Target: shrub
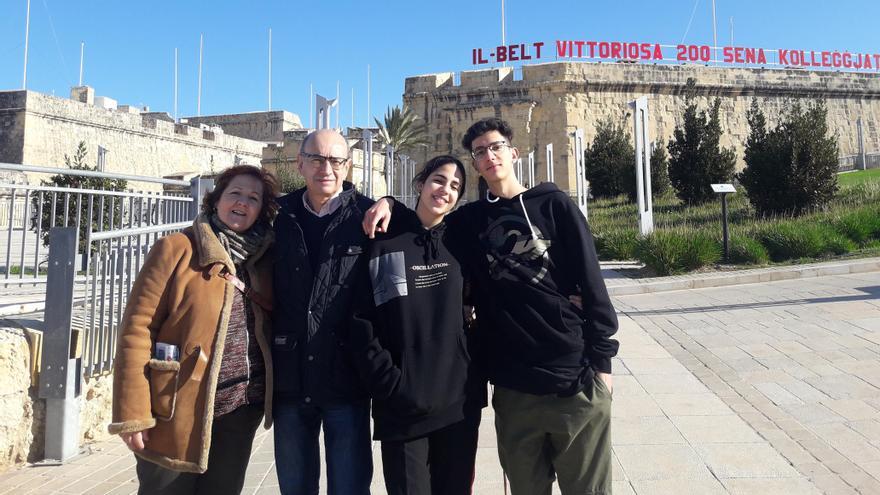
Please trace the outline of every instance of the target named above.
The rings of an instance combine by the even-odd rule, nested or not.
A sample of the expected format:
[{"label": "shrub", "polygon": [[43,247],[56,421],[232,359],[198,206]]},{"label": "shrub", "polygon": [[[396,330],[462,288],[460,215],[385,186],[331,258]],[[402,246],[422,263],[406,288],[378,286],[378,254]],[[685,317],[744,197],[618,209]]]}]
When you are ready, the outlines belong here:
[{"label": "shrub", "polygon": [[766,249],[772,260],[777,261],[810,257],[817,257],[824,253],[825,243],[824,235],[828,231],[815,224],[811,225],[803,223],[787,221],[765,226],[759,233],[759,239]]},{"label": "shrub", "polygon": [[[663,146],[657,146],[651,153],[651,191],[654,198],[660,197],[669,191],[671,187],[669,179],[668,168],[668,154]],[[637,184],[636,169],[633,163],[633,166],[624,170],[625,178],[622,185],[630,201],[637,202]]]},{"label": "shrub", "polygon": [[[81,202],[74,196],[69,205],[69,219],[78,216],[81,220],[78,237],[78,248],[81,253],[85,248],[89,231],[109,230],[114,227],[110,222],[110,218],[121,219],[123,210],[123,201],[101,201],[89,206],[88,198],[84,196]],[[123,179],[111,179],[58,174],[50,177],[48,181],[40,180],[43,186],[113,191],[125,191],[128,182]],[[52,216],[53,211],[52,204],[57,198],[45,193],[42,197],[42,218],[36,219],[39,210],[41,195],[35,195],[32,200],[34,215],[34,222],[30,229],[36,231],[38,221],[43,244],[48,246],[50,232],[52,225],[60,226],[64,224],[64,208],[56,207],[54,220]],[[71,170],[96,171],[98,167],[91,167],[86,163],[87,149],[84,141],[80,141],[72,157],[64,154],[65,165]]]},{"label": "shrub", "polygon": [[820,101],[804,111],[798,102],[794,104],[774,130],[767,131],[765,118],[757,103],[757,99],[753,99],[748,116],[750,131],[744,158],[747,166],[737,177],[746,190],[750,201],[759,214],[785,213],[800,214],[826,205],[832,200],[837,189],[838,147],[836,137],[828,137],[827,112],[824,103]]},{"label": "shrub", "polygon": [[875,238],[880,238],[880,216],[876,210],[868,208],[859,210],[845,214],[833,220],[833,224],[836,230],[857,244],[863,246]]},{"label": "shrub", "polygon": [[853,241],[844,235],[830,228],[826,228],[826,236],[822,254],[842,255],[857,250],[857,245]]},{"label": "shrub", "polygon": [[729,263],[738,264],[749,264],[760,265],[769,263],[769,255],[766,248],[757,240],[753,238],[741,235],[732,235],[729,239]]},{"label": "shrub", "polygon": [[636,258],[659,275],[667,275],[687,272],[717,262],[721,256],[721,249],[717,241],[711,236],[705,233],[697,231],[656,231],[647,236],[640,238],[636,245]]},{"label": "shrub", "polygon": [[686,105],[682,127],[676,126],[673,139],[669,141],[668,148],[670,159],[668,168],[670,181],[680,199],[688,205],[704,203],[716,197],[711,188],[711,183],[727,183],[733,178],[736,157],[733,150],[720,147],[721,130],[719,116],[721,100],[717,97],[707,115],[706,110],[697,114],[697,106],[694,101],[695,91],[695,81],[691,78],[687,82]]},{"label": "shrub", "polygon": [[665,195],[671,188],[668,170],[669,161],[667,152],[665,146],[659,145],[652,151],[651,160],[651,179],[652,193],[657,196]]},{"label": "shrub", "polygon": [[590,181],[590,190],[593,195],[599,197],[609,197],[619,195],[636,187],[627,183],[635,180],[634,174],[635,166],[635,151],[622,125],[615,124],[610,117],[600,121],[597,125],[597,134],[589,147],[584,151],[585,165],[585,178]]},{"label": "shrub", "polygon": [[600,234],[596,236],[596,249],[601,260],[630,260],[635,258],[635,248],[637,243],[638,233],[634,230],[614,230],[609,232]]}]

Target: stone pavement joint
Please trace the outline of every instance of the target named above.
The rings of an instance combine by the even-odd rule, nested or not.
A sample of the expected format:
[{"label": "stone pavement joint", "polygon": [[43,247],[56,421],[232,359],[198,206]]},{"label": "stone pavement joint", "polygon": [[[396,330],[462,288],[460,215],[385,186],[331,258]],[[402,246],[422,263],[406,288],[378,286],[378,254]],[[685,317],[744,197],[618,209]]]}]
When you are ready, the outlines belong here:
[{"label": "stone pavement joint", "polygon": [[[619,495],[682,493],[719,494],[880,494],[880,368],[875,358],[880,340],[880,272],[836,269],[845,275],[817,277],[821,269],[810,270],[811,278],[749,285],[687,290],[674,295],[650,293],[614,297],[620,316],[620,355],[614,359],[615,387],[612,413],[614,492]],[[133,456],[116,437],[89,445],[88,452],[59,466],[29,466],[0,475],[0,493],[59,493],[132,494],[137,490]],[[474,493],[479,494],[504,494],[502,473],[497,458],[492,409],[485,409],[481,426]],[[255,439],[244,494],[278,494],[272,432],[261,431]],[[371,493],[384,493],[379,445],[373,445],[375,467]]]},{"label": "stone pavement joint", "polygon": [[[651,293],[615,297],[616,305],[658,341],[713,392],[724,382],[735,394],[718,394],[723,402],[788,461],[789,465],[824,493],[880,493],[880,401],[880,377],[875,338],[880,325],[867,327],[858,322],[880,323],[880,273],[870,268],[872,260],[846,271],[838,266],[831,269],[844,275],[822,276],[823,268],[808,270],[801,279],[762,284],[683,291],[672,297]],[[696,315],[703,326],[681,325],[683,314]],[[732,372],[719,373],[718,361],[729,366]]]}]

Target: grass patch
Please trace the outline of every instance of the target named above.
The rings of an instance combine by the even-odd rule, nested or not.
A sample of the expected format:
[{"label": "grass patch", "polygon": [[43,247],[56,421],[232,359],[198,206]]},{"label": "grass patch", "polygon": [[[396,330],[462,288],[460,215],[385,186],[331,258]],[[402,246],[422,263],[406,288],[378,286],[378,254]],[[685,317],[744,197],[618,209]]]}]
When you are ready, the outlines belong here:
[{"label": "grass patch", "polygon": [[721,258],[721,248],[718,242],[709,234],[702,232],[693,232],[669,230],[660,230],[638,239],[635,250],[635,256],[657,275],[672,275],[694,270],[716,262]]},{"label": "grass patch", "polygon": [[870,169],[872,170],[856,171],[838,174],[838,184],[842,187],[865,183],[872,183],[880,182],[880,169]]},{"label": "grass patch", "polygon": [[[758,217],[742,192],[728,196],[728,218],[731,231],[730,250],[730,264],[761,265],[771,261],[808,260],[851,253],[871,257],[880,243],[880,169],[848,174],[854,177],[841,181],[841,189],[827,208],[795,217],[785,215]],[[605,260],[635,259],[644,263],[653,271],[661,275],[687,272],[716,262],[720,259],[721,215],[720,200],[697,206],[686,207],[672,193],[654,198],[654,234],[644,238],[638,235],[638,208],[624,196],[601,199],[589,202],[590,222],[600,259]],[[709,245],[717,247],[718,256],[712,254],[716,250]]]}]

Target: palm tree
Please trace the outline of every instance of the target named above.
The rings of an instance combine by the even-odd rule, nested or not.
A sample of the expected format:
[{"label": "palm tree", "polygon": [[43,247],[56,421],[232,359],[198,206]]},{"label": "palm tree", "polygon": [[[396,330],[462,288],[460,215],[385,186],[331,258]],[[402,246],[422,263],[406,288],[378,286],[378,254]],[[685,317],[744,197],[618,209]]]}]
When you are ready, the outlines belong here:
[{"label": "palm tree", "polygon": [[400,152],[410,152],[419,147],[427,146],[430,142],[427,136],[426,124],[417,122],[418,117],[410,108],[394,106],[388,108],[384,117],[384,124],[376,118],[373,118],[379,129],[378,137],[381,143],[392,146],[396,154]]}]

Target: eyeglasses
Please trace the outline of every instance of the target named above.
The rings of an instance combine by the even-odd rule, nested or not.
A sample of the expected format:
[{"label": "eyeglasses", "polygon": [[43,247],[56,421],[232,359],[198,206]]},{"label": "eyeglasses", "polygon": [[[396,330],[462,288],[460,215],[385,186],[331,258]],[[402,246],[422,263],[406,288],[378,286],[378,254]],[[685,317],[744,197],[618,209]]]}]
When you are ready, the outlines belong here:
[{"label": "eyeglasses", "polygon": [[505,141],[497,141],[489,144],[488,146],[475,148],[471,153],[472,157],[476,160],[481,160],[487,156],[488,152],[492,152],[493,155],[497,156],[503,149],[512,147],[511,144]]},{"label": "eyeglasses", "polygon": [[344,158],[328,156],[324,156],[319,154],[307,153],[304,152],[300,155],[305,158],[307,163],[312,167],[316,169],[323,167],[324,163],[328,162],[331,166],[333,170],[339,170],[345,166],[348,162],[348,157]]}]

